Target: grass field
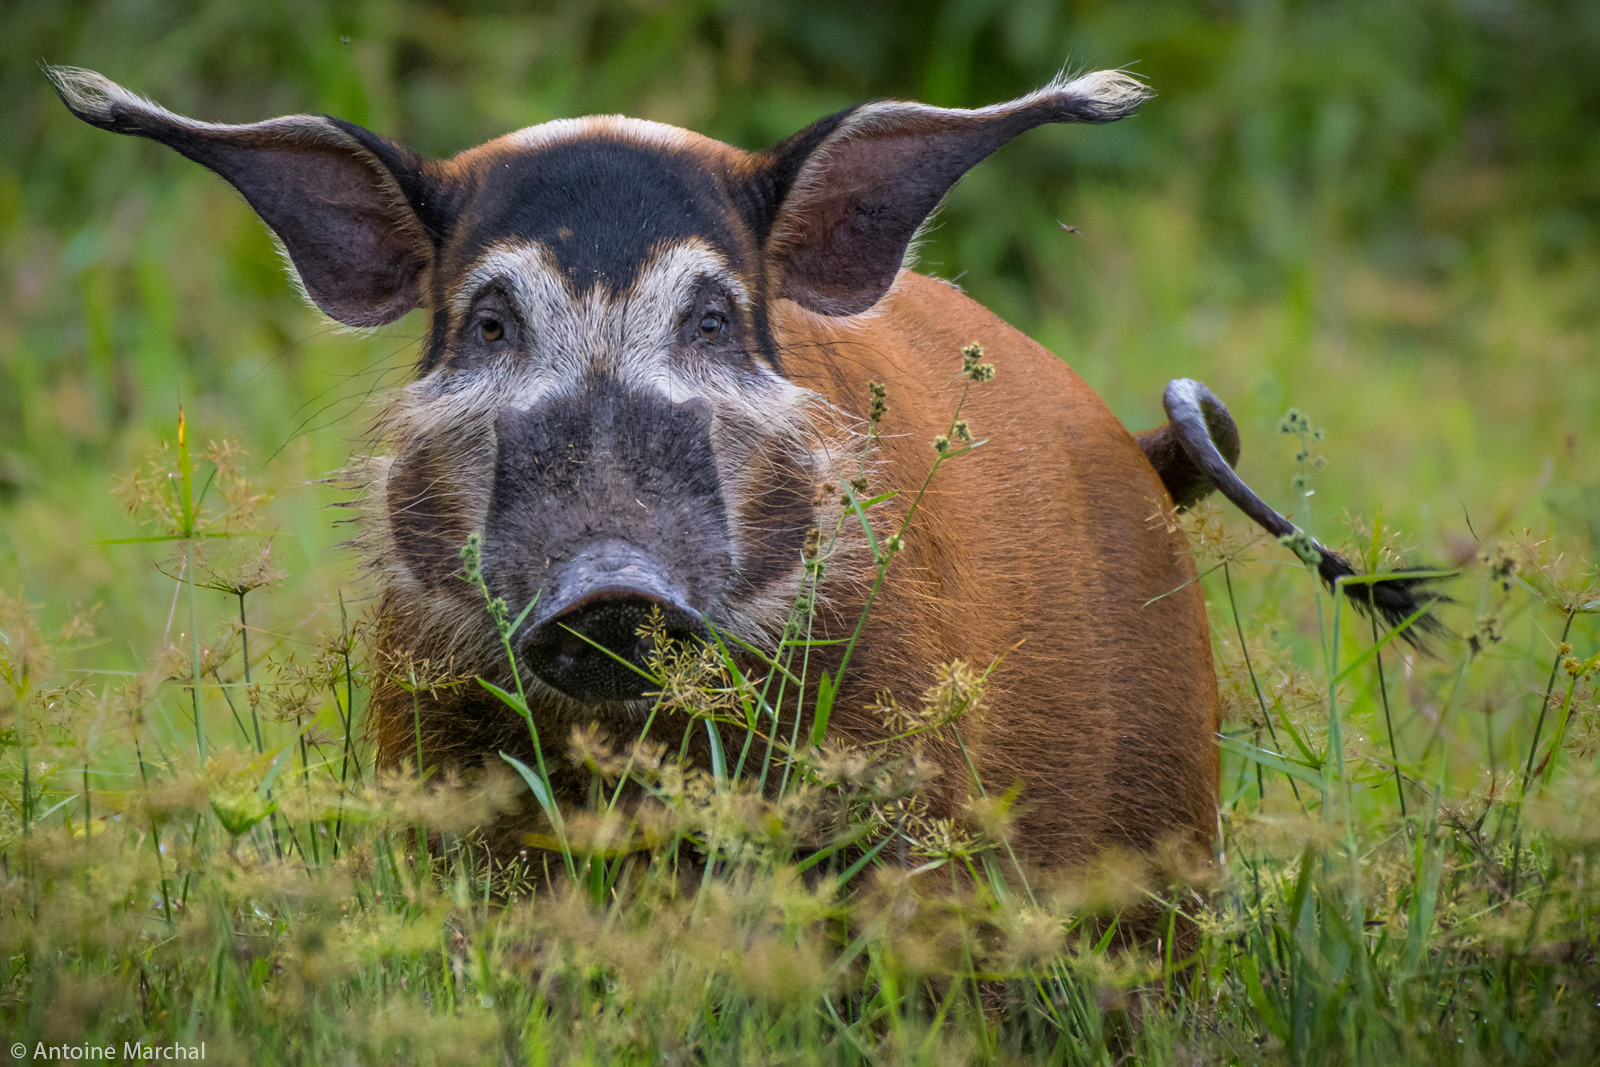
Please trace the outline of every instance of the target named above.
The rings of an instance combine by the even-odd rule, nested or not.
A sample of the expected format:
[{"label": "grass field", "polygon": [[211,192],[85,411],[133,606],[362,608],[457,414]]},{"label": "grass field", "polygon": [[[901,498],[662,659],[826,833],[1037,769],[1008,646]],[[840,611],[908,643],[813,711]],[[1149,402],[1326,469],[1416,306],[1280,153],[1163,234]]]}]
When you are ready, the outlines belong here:
[{"label": "grass field", "polygon": [[[1587,4],[984,4],[573,4],[527,16],[475,5],[159,4],[127,0],[13,8],[0,64],[0,435],[0,1029],[7,1049],[197,1042],[218,1062],[1592,1063],[1599,1048],[1600,577],[1600,16]],[[327,479],[358,444],[383,390],[404,379],[425,325],[414,316],[372,337],[341,334],[297,303],[261,226],[221,183],[164,150],[88,130],[53,101],[36,61],[90,65],[182,112],[232,122],[325,109],[444,155],[514,127],[562,115],[626,110],[756,147],[848,102],[882,95],[978,106],[1044,82],[1065,56],[1086,67],[1136,62],[1160,95],[1136,119],[1105,129],[1043,129],[1007,148],[956,187],[920,261],[1059,352],[1137,429],[1157,423],[1166,380],[1197,376],[1229,402],[1245,439],[1241,473],[1279,508],[1362,560],[1460,567],[1433,656],[1417,655],[1334,603],[1293,557],[1220,507],[1187,519],[1202,566],[1224,699],[1223,793],[1215,869],[1192,872],[1124,863],[1072,879],[1022,879],[1011,866],[1000,799],[955,825],[925,825],[905,814],[915,737],[876,767],[851,754],[779,753],[780,796],[749,791],[759,760],[709,775],[617,738],[576,747],[597,769],[594,802],[532,854],[551,879],[486,865],[470,827],[537,791],[516,772],[476,785],[376,775],[364,725],[366,590],[329,506],[345,498]],[[1097,941],[1107,915],[1152,898],[1198,931],[1192,958],[1127,954]],[[662,663],[678,699],[660,717],[678,734],[761,695],[721,682],[716,661]],[[919,709],[916,730],[958,730],[982,685],[959,670]],[[649,792],[647,851],[629,853],[607,803],[622,776]],[[1279,432],[1288,408],[1306,413],[1321,439]]]}]

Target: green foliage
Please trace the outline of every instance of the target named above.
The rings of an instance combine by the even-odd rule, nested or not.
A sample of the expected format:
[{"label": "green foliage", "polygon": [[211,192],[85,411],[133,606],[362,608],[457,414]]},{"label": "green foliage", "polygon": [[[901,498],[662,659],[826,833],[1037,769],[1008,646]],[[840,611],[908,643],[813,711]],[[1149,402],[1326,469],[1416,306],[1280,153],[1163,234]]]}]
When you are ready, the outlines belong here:
[{"label": "green foliage", "polygon": [[[1588,1062],[1600,1041],[1594,864],[1599,797],[1594,562],[1600,554],[1600,240],[1600,15],[1591,3],[1184,3],[563,3],[520,13],[506,4],[113,1],[11,5],[0,69],[0,616],[0,1030],[29,1042],[208,1040],[208,1060],[252,1062],[1266,1062]],[[1210,508],[1184,519],[1202,561],[1225,704],[1222,823],[1213,873],[1110,864],[1079,879],[1020,881],[1003,846],[1011,797],[992,797],[953,823],[917,822],[918,738],[956,736],[987,665],[952,665],[922,707],[880,709],[898,727],[892,753],[829,747],[830,677],[803,719],[793,704],[808,644],[794,632],[761,680],[730,673],[726,648],[661,655],[657,731],[727,726],[749,742],[688,770],[652,738],[541,737],[540,758],[586,761],[597,783],[589,803],[508,864],[487,859],[471,828],[538,797],[539,765],[475,781],[374,771],[362,717],[367,682],[383,669],[417,690],[461,684],[444,664],[363,664],[362,615],[332,590],[356,588],[325,509],[372,396],[404,378],[424,327],[414,318],[366,338],[334,331],[296,302],[261,226],[219,181],[162,149],[83,128],[52,99],[36,61],[90,65],[180,111],[231,122],[308,109],[338,114],[440,155],[554,116],[621,110],[759,147],[842,105],[883,95],[968,107],[1022,94],[1058,67],[1132,64],[1161,94],[1137,118],[1103,129],[1041,129],[959,184],[922,247],[922,261],[1060,353],[1136,428],[1153,424],[1169,377],[1203,378],[1232,406],[1247,444],[1241,472],[1330,545],[1337,516],[1355,512],[1352,556],[1380,571],[1417,558],[1467,565],[1437,658],[1414,655],[1327,599],[1288,554]],[[1098,937],[1109,914],[1152,896],[1197,931],[1190,960],[1121,953]],[[976,447],[958,412],[930,467]],[[856,517],[883,503],[863,483],[840,487]],[[893,554],[915,531],[881,541],[878,581],[891,580]],[[616,803],[626,781],[649,799],[631,823]],[[1293,451],[1272,431],[1291,402],[1312,412],[1292,421]],[[827,530],[807,554],[826,567]]]}]

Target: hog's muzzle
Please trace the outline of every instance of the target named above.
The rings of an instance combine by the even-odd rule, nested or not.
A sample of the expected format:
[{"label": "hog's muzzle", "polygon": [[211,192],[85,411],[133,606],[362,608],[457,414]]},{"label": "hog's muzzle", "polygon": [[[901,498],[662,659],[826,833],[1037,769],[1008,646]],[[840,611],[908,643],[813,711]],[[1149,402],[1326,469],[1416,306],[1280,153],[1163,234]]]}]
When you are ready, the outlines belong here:
[{"label": "hog's muzzle", "polygon": [[712,437],[714,417],[710,404],[699,399],[676,403],[601,380],[528,411],[504,410],[498,418],[496,475],[485,532],[485,578],[515,613],[532,602],[528,621],[515,637],[520,664],[552,688],[584,704],[635,699],[654,687],[637,669],[646,666],[657,612],[664,637],[678,641],[707,635],[706,615],[714,615],[728,588],[732,566],[728,524]]},{"label": "hog's muzzle", "polygon": [[545,683],[573,699],[588,703],[639,698],[653,687],[644,670],[657,633],[671,643],[706,637],[706,623],[660,565],[642,552],[621,541],[610,540],[578,554],[561,572],[549,609],[534,608],[537,618],[525,631],[522,662]]}]

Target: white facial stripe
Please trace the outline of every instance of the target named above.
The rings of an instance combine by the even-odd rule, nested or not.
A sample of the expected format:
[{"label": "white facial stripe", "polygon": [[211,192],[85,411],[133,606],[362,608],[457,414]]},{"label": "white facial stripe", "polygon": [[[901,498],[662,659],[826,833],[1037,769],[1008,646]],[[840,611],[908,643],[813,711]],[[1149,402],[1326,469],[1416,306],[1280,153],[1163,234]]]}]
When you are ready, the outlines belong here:
[{"label": "white facial stripe", "polygon": [[676,150],[684,148],[702,137],[689,131],[665,124],[618,115],[607,115],[555,120],[522,129],[506,135],[497,142],[508,147],[537,150],[566,142],[611,138],[625,140],[644,145]]}]

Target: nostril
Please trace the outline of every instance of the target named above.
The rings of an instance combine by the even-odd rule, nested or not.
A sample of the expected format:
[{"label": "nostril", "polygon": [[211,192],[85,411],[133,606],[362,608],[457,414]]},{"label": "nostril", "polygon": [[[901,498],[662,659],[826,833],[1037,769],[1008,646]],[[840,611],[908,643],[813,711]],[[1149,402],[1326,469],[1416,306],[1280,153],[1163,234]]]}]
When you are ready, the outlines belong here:
[{"label": "nostril", "polygon": [[[637,632],[634,650],[634,661],[641,664],[647,662],[650,655],[658,650],[657,634],[664,638],[664,643],[669,647],[683,647],[700,638],[702,633],[694,629],[681,626],[667,626],[663,625],[648,632]],[[646,622],[641,621],[641,630]]]},{"label": "nostril", "polygon": [[578,634],[564,628],[558,627],[556,632],[550,635],[546,654],[557,669],[570,669],[576,666],[582,658],[592,651],[592,647]]}]

